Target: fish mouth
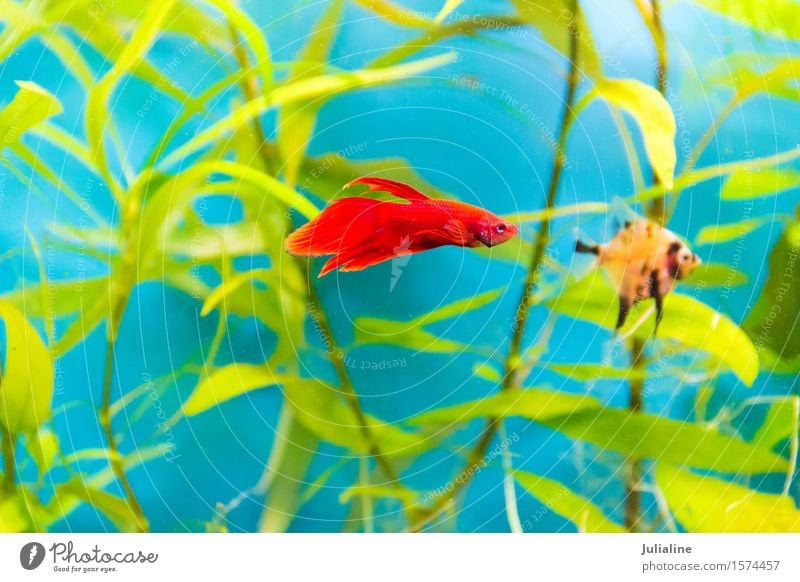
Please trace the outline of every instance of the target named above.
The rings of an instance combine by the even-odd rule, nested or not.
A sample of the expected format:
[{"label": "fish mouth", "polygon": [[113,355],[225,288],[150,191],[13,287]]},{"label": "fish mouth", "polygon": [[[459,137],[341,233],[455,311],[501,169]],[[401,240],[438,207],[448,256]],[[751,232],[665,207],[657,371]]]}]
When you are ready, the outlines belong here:
[{"label": "fish mouth", "polygon": [[480,243],[489,248],[503,243],[515,237],[519,231],[517,226],[512,224],[507,224],[504,232],[501,234],[490,231],[482,231],[477,233],[475,237]]}]

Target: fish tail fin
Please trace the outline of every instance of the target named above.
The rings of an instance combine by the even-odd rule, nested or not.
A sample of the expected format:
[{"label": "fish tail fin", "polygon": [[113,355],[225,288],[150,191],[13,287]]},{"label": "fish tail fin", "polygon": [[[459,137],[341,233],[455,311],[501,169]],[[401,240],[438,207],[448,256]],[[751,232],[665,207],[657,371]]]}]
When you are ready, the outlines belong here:
[{"label": "fish tail fin", "polygon": [[285,248],[289,253],[297,256],[314,257],[339,253],[344,248],[358,244],[368,239],[372,231],[378,227],[375,210],[382,202],[375,200],[357,197],[341,198],[329,206],[313,219],[286,237]]},{"label": "fish tail fin", "polygon": [[420,249],[412,248],[410,237],[401,237],[398,233],[388,230],[372,232],[369,240],[350,246],[341,248],[339,252],[325,263],[318,277],[322,277],[337,268],[343,272],[359,271],[376,264],[401,256],[416,252]]},{"label": "fish tail fin", "polygon": [[593,245],[587,244],[581,241],[582,240],[577,240],[575,244],[575,251],[579,253],[585,253],[590,254],[599,255],[600,250],[599,245]]}]

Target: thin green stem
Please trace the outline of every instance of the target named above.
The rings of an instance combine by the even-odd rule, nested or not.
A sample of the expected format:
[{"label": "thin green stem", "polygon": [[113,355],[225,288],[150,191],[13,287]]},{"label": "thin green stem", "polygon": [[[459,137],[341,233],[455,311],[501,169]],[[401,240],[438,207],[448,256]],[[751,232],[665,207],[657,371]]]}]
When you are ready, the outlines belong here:
[{"label": "thin green stem", "polygon": [[[635,1],[651,33],[657,54],[656,87],[666,99],[668,86],[667,76],[668,56],[659,0],[651,0],[651,11],[649,15],[641,0]],[[640,458],[628,459],[624,468],[625,482],[624,507],[624,522],[628,531],[634,532],[640,530],[641,518],[641,485],[643,477],[643,463]],[[644,386],[643,373],[647,365],[645,355],[646,340],[634,338],[631,341],[631,367],[634,371],[633,377],[629,382],[629,398],[628,409],[632,412],[641,412],[644,407]],[[646,211],[647,217],[651,220],[663,225],[666,221],[665,193],[653,199]],[[660,186],[658,175],[653,175],[654,186]]]},{"label": "thin green stem", "polygon": [[137,530],[144,533],[148,528],[142,507],[125,472],[123,460],[113,430],[111,420],[111,398],[116,340],[120,322],[130,293],[128,286],[121,282],[124,286],[122,291],[118,292],[116,300],[113,304],[108,324],[109,328],[106,347],[104,379],[101,409],[99,415],[99,420],[107,440],[109,451],[109,460],[112,471],[124,490],[128,504],[136,520]]},{"label": "thin green stem", "polygon": [[[308,262],[300,257],[293,257],[299,268],[306,273],[306,293],[317,324],[328,346],[328,357],[339,379],[341,393],[356,418],[370,454],[392,485],[399,485],[399,474],[382,450],[365,413],[350,377],[334,336],[328,318],[318,294],[308,267]],[[258,142],[256,147],[266,171],[275,176],[274,162],[266,147],[267,139],[259,119],[254,119],[251,123],[252,128]],[[245,70],[250,70],[247,53],[241,46],[235,28],[231,26],[230,33],[234,46],[234,53],[240,67]],[[252,76],[241,81],[240,86],[245,98],[249,101],[257,97],[257,84]]]},{"label": "thin green stem", "polygon": [[370,454],[387,477],[392,485],[399,482],[399,477],[393,465],[382,451],[380,446],[371,429],[371,424],[362,408],[356,391],[349,376],[344,360],[341,356],[341,351],[337,346],[327,315],[322,305],[309,271],[307,271],[307,288],[309,301],[314,317],[325,345],[329,346],[329,359],[336,372],[340,382],[340,390],[356,418],[364,439],[368,446]]},{"label": "thin green stem", "polygon": [[3,485],[3,493],[11,495],[15,490],[15,470],[16,466],[15,457],[15,446],[14,437],[6,431],[2,431],[2,450],[4,462]]},{"label": "thin green stem", "polygon": [[[504,363],[504,371],[500,388],[502,392],[518,387],[522,379],[518,373],[522,360],[522,345],[525,329],[541,275],[541,268],[547,247],[550,241],[551,225],[550,209],[554,208],[564,167],[567,140],[574,113],[575,100],[579,78],[578,63],[579,40],[575,25],[580,7],[576,1],[572,4],[573,13],[576,17],[569,20],[570,51],[568,56],[570,65],[556,151],[545,204],[545,215],[539,226],[526,278],[516,310],[508,353]],[[461,490],[469,484],[472,478],[484,465],[487,451],[502,421],[498,418],[489,418],[476,444],[469,454],[464,468],[459,474],[459,478],[450,482],[453,486],[446,489],[411,527],[411,531],[420,531],[446,508]]]},{"label": "thin green stem", "polygon": [[[643,475],[643,464],[641,459],[632,459],[626,464],[625,473],[624,523],[629,532],[638,532],[641,518],[641,497],[640,488]],[[644,382],[640,374],[634,374],[634,379],[630,379],[630,385],[628,409],[633,412],[639,412],[643,410],[644,404]],[[634,338],[631,345],[631,368],[637,371],[646,367],[644,352],[646,343],[643,339]]]},{"label": "thin green stem", "polygon": [[[706,149],[722,124],[729,116],[740,104],[740,97],[736,94],[716,116],[708,128],[701,137],[691,152],[681,173],[681,177],[691,175],[700,157]],[[666,221],[667,223],[676,210],[682,189],[677,189],[673,194],[670,206],[670,210]]]}]

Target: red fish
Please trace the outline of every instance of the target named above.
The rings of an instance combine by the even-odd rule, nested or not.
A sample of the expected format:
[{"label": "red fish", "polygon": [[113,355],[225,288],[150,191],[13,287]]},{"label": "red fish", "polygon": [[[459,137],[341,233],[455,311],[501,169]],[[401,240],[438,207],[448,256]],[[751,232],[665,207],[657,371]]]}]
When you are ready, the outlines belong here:
[{"label": "red fish", "polygon": [[461,202],[431,198],[404,183],[376,177],[362,177],[346,185],[364,184],[369,186],[369,191],[384,191],[405,200],[404,204],[363,197],[348,197],[335,201],[311,221],[294,232],[286,240],[286,248],[291,254],[309,257],[333,255],[322,268],[319,278],[337,268],[342,271],[357,271],[390,259],[447,245],[464,247],[493,246],[513,238],[519,231],[515,225],[484,209]]}]

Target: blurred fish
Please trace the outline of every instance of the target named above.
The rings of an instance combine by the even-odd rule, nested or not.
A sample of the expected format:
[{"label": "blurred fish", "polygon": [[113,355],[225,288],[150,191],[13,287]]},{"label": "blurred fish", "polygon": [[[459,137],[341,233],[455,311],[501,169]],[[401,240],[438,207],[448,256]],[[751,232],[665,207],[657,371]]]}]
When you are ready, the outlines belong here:
[{"label": "blurred fish", "polygon": [[606,270],[619,295],[619,312],[616,329],[622,327],[631,308],[640,301],[649,298],[655,299],[657,329],[663,314],[663,299],[672,289],[676,281],[685,278],[702,262],[675,233],[649,220],[639,219],[625,222],[623,227],[609,243],[590,245],[580,241],[576,241],[576,252],[596,254],[598,266]]},{"label": "blurred fish", "polygon": [[294,232],[286,240],[286,250],[293,255],[310,257],[335,255],[323,265],[319,278],[337,268],[342,271],[356,271],[390,259],[447,245],[464,247],[493,246],[513,238],[519,231],[515,225],[484,209],[458,201],[433,199],[403,183],[377,177],[362,177],[346,185],[363,184],[369,186],[368,192],[384,191],[408,202],[399,203],[362,197],[348,197],[335,201],[311,221]]}]

